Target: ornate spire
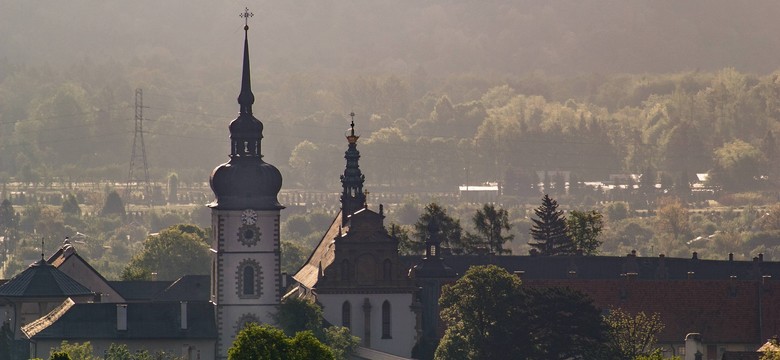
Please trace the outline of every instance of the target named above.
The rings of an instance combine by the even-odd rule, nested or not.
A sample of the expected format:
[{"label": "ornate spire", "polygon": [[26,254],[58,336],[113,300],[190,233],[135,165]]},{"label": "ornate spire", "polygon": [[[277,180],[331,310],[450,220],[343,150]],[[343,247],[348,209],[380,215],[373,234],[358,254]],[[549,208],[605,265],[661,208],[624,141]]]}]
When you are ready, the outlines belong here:
[{"label": "ornate spire", "polygon": [[245,19],[245,27],[244,25],[245,35],[243,61],[241,91],[237,101],[240,105],[240,114],[252,114],[252,105],[255,99],[251,89],[250,68],[248,44],[248,19],[254,15],[254,14],[250,12],[246,7],[244,13],[238,15]]},{"label": "ornate spire", "polygon": [[282,177],[278,169],[262,160],[261,143],[263,136],[263,123],[252,115],[252,106],[254,99],[251,89],[250,69],[248,45],[248,18],[254,15],[247,9],[239,16],[245,20],[245,33],[241,90],[237,100],[240,105],[240,114],[229,125],[231,149],[228,162],[217,167],[212,173],[209,181],[216,198],[209,206],[216,209],[233,210],[253,209],[258,210],[279,210],[283,208],[277,198],[282,185]]},{"label": "ornate spire", "polygon": [[359,168],[359,162],[360,154],[356,146],[359,136],[355,130],[354,118],[355,113],[351,111],[350,115],[352,119],[350,126],[345,135],[348,142],[348,148],[345,153],[346,167],[341,179],[343,190],[341,197],[342,213],[342,223],[346,224],[349,215],[366,207],[366,195],[363,190],[363,186],[365,179]]}]

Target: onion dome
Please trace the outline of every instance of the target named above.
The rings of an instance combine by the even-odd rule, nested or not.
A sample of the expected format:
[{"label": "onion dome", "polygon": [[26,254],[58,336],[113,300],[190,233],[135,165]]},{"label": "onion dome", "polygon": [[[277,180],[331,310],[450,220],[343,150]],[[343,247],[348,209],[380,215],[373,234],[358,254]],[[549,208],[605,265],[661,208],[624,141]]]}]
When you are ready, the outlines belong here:
[{"label": "onion dome", "polygon": [[253,209],[260,210],[277,210],[283,208],[277,198],[282,185],[282,175],[276,167],[262,160],[261,145],[263,125],[252,113],[252,106],[254,98],[251,88],[248,41],[248,26],[244,26],[245,34],[241,91],[238,100],[240,107],[239,116],[229,124],[231,147],[230,160],[214,169],[210,178],[210,184],[216,198],[209,206],[213,208],[229,210]]}]

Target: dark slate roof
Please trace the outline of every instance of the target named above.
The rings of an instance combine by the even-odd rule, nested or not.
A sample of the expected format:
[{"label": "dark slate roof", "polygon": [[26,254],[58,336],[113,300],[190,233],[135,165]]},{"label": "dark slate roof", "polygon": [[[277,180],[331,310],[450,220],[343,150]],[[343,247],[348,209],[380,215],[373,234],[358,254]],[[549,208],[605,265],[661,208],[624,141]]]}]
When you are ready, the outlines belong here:
[{"label": "dark slate roof", "polygon": [[727,351],[723,353],[721,360],[760,360],[763,354],[761,352],[749,351]]},{"label": "dark slate roof", "polygon": [[154,298],[154,301],[210,301],[210,275],[185,275],[172,283]]},{"label": "dark slate roof", "polygon": [[532,287],[563,287],[579,291],[589,296],[593,301],[595,306],[602,309],[619,308],[630,313],[658,313],[665,326],[659,335],[658,340],[663,343],[680,343],[688,333],[700,333],[707,343],[727,343],[760,344],[767,336],[780,332],[780,325],[777,321],[780,311],[777,307],[780,300],[780,283],[775,281],[743,280],[646,280],[626,278],[622,279],[540,279],[523,281],[523,286]]},{"label": "dark slate roof", "polygon": [[332,264],[335,258],[335,239],[340,233],[344,233],[350,229],[347,227],[341,228],[342,218],[343,214],[340,210],[339,212],[307,261],[298,271],[293,277],[298,282],[307,289],[313,289],[316,285],[320,277],[320,272]]},{"label": "dark slate roof", "polygon": [[21,273],[15,276],[0,287],[0,297],[51,298],[57,298],[76,297],[94,295],[93,292],[53,266],[43,260],[39,260],[31,265]]},{"label": "dark slate roof", "polygon": [[[611,256],[534,256],[452,255],[444,257],[444,263],[462,276],[471,266],[494,264],[511,272],[522,271],[522,279],[562,279],[574,276],[583,279],[619,279],[621,274],[634,273],[638,279],[686,279],[690,277],[697,279],[729,279],[732,275],[740,279],[757,279],[767,275],[776,278],[780,277],[780,262],[769,262],[757,258],[751,261],[707,260],[688,258],[642,257],[629,254],[623,257]],[[406,256],[401,259],[411,266],[421,263],[422,256]]]},{"label": "dark slate roof", "polygon": [[117,330],[117,304],[109,303],[92,303],[72,304],[56,313],[57,309],[47,316],[44,324],[30,324],[22,329],[31,340],[47,339],[66,340],[113,339],[119,340],[124,339],[216,339],[217,335],[214,313],[214,306],[208,302],[187,302],[187,330],[180,329],[180,302],[152,302],[150,303],[127,303],[127,330]]},{"label": "dark slate roof", "polygon": [[108,281],[111,287],[115,289],[122,297],[129,302],[134,302],[151,301],[155,298],[171,285],[172,281],[151,281],[136,280],[132,281]]}]

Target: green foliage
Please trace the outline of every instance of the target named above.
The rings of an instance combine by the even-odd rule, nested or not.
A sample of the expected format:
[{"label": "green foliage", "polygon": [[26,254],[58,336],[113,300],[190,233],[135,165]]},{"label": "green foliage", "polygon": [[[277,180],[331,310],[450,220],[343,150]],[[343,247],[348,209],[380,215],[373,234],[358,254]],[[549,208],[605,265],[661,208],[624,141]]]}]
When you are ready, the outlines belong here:
[{"label": "green foliage", "polygon": [[240,331],[228,352],[228,360],[257,359],[282,360],[305,360],[310,359],[323,360],[334,359],[332,352],[315,337],[311,332],[305,331],[296,334],[294,338],[287,337],[282,330],[266,325],[260,325],[253,323],[249,323]]},{"label": "green foliage", "polygon": [[168,194],[167,199],[168,203],[173,204],[178,203],[178,195],[179,179],[177,173],[171,173],[168,177]]},{"label": "green foliage", "polygon": [[105,360],[136,360],[133,354],[128,349],[127,345],[123,344],[116,344],[112,343],[106,353]]},{"label": "green foliage", "polygon": [[661,233],[666,235],[663,239],[660,250],[666,251],[668,253],[676,250],[683,238],[687,236],[689,231],[689,215],[687,210],[683,205],[678,198],[661,198],[658,203],[659,205],[656,216],[656,227]]},{"label": "green foliage", "polygon": [[449,359],[456,358],[489,360],[494,359],[505,359],[508,354],[527,354],[530,344],[523,341],[529,339],[521,334],[523,329],[517,325],[526,324],[523,302],[524,298],[520,292],[520,280],[503,269],[493,265],[472,267],[455,283],[444,287],[439,301],[441,308],[441,317],[448,328],[435,354],[435,359]]},{"label": "green foliage", "polygon": [[81,209],[75,196],[71,193],[66,196],[65,200],[62,205],[61,212],[64,214],[68,214],[73,216],[80,217],[81,215]]},{"label": "green foliage", "polygon": [[319,339],[324,339],[322,310],[318,305],[308,300],[290,297],[284,300],[280,305],[274,319],[287,336],[291,336],[302,331],[309,331]]},{"label": "green foliage", "polygon": [[436,222],[440,233],[439,237],[444,247],[449,247],[455,253],[459,253],[464,251],[462,239],[462,229],[460,224],[460,220],[453,218],[447,214],[447,210],[439,204],[434,202],[426,205],[423,213],[414,225],[413,237],[410,239],[410,243],[404,246],[409,249],[414,253],[418,254],[422,252],[424,248],[425,242],[428,236],[429,226],[430,222]]},{"label": "green foliage", "polygon": [[349,328],[340,326],[330,326],[325,329],[325,342],[332,351],[334,356],[335,360],[348,360],[349,357],[360,344],[360,338],[352,335]]},{"label": "green foliage", "polygon": [[65,352],[58,352],[54,351],[56,352],[52,352],[49,358],[49,360],[71,360],[70,356]]},{"label": "green foliage", "polygon": [[576,249],[574,244],[567,234],[566,219],[563,215],[563,211],[558,210],[558,203],[547,195],[545,194],[542,200],[542,204],[537,208],[533,210],[537,218],[533,219],[533,225],[530,231],[535,242],[529,243],[540,255],[548,256],[553,255],[571,255],[575,253]]},{"label": "green foliage", "polygon": [[[503,248],[505,243],[513,240],[514,236],[511,234],[505,235],[503,231],[510,231],[512,227],[509,221],[508,212],[504,209],[496,209],[494,205],[490,204],[484,204],[483,207],[476,212],[472,219],[477,232],[478,242],[487,246],[492,253],[499,254],[504,254],[511,253],[511,250]],[[475,246],[472,242],[469,246]]]},{"label": "green foliage", "polygon": [[761,356],[760,360],[780,360],[780,346],[777,339],[770,339],[768,345],[770,346],[765,345],[761,347],[766,349]]},{"label": "green foliage", "polygon": [[82,343],[70,343],[64,339],[61,343],[59,348],[52,351],[52,353],[60,353],[65,354],[72,360],[98,360],[101,358],[93,355],[93,347],[89,341]]},{"label": "green foliage", "polygon": [[721,147],[715,150],[714,157],[715,166],[710,175],[710,179],[712,183],[723,187],[723,189],[731,191],[741,191],[747,189],[755,189],[759,182],[759,177],[765,169],[764,168],[766,161],[762,152],[754,146],[744,141],[738,139],[725,144]]},{"label": "green foliage", "polygon": [[610,309],[610,312],[603,318],[609,330],[608,344],[613,353],[622,359],[635,359],[641,356],[651,358],[661,349],[655,348],[658,334],[663,330],[664,326],[658,313],[648,315],[643,312],[632,314],[618,308]]},{"label": "green foliage", "polygon": [[594,255],[598,253],[598,249],[602,242],[599,238],[603,227],[602,215],[595,210],[585,211],[572,210],[568,215],[566,220],[568,235],[575,245],[576,249],[586,255]]},{"label": "green foliage", "polygon": [[535,288],[523,289],[519,279],[503,269],[493,265],[472,267],[455,283],[444,287],[440,298],[441,316],[447,327],[445,334],[436,350],[435,359],[582,359],[599,358],[604,352],[605,328],[599,311],[585,295],[567,289],[555,288]]},{"label": "green foliage", "polygon": [[130,278],[141,276],[142,278],[147,273],[157,273],[157,280],[174,280],[186,274],[208,274],[210,270],[211,258],[207,244],[204,231],[192,225],[174,226],[164,230],[155,235],[151,235],[144,241],[142,251],[133,257],[123,273]]},{"label": "green foliage", "polygon": [[104,216],[114,215],[125,216],[125,211],[124,204],[121,198],[118,193],[114,190],[107,193],[106,199],[100,212]]},{"label": "green foliage", "polygon": [[293,274],[298,271],[308,258],[309,252],[302,246],[291,241],[281,240],[281,271],[289,274]]},{"label": "green foliage", "polygon": [[291,353],[288,358],[292,360],[335,360],[334,355],[330,348],[324,344],[313,335],[312,331],[305,331],[297,332],[290,342]]},{"label": "green foliage", "polygon": [[606,206],[605,212],[609,220],[613,222],[623,220],[629,217],[629,210],[627,204],[623,202],[613,202]]}]

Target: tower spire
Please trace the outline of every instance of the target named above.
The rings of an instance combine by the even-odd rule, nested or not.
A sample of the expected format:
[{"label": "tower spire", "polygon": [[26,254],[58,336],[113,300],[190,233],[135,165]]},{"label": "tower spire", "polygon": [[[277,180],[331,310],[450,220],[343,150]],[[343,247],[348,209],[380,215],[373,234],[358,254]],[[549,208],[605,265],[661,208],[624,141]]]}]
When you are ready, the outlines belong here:
[{"label": "tower spire", "polygon": [[363,186],[365,179],[359,168],[359,162],[360,154],[356,146],[359,135],[356,133],[354,120],[355,112],[350,112],[351,121],[350,126],[345,135],[348,142],[348,148],[345,153],[346,167],[341,179],[343,189],[341,197],[342,215],[342,223],[346,224],[348,216],[366,207],[366,194],[363,190]]},{"label": "tower spire", "polygon": [[244,30],[245,30],[242,77],[241,90],[238,100],[240,107],[240,114],[252,114],[252,105],[255,99],[251,89],[250,66],[248,44],[248,19],[254,15],[253,13],[249,12],[248,8],[245,8],[245,11],[238,16],[244,18],[245,22]]}]

